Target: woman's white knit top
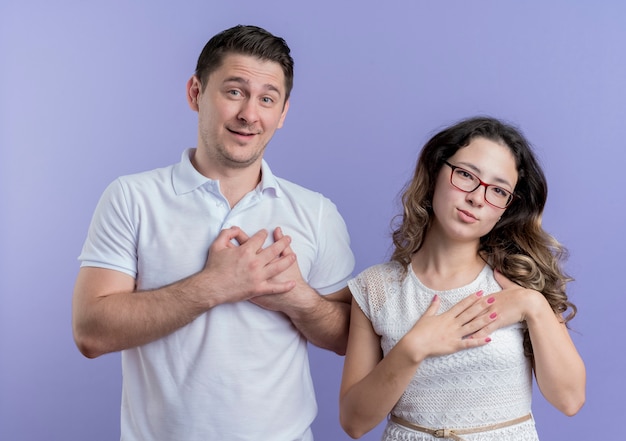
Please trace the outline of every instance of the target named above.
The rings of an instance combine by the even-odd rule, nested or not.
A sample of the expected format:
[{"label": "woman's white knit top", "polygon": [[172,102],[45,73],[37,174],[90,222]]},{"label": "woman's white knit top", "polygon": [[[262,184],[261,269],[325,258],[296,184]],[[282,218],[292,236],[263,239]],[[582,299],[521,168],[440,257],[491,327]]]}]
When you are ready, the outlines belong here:
[{"label": "woman's white knit top", "polygon": [[[524,355],[523,346],[524,323],[518,323],[495,331],[491,336],[492,341],[486,345],[443,356],[427,358],[420,365],[410,384],[390,413],[410,422],[433,429],[459,429],[486,426],[514,419],[529,414],[531,410],[532,372],[530,359]],[[463,287],[446,291],[435,291],[423,285],[409,266],[406,272],[398,262],[389,262],[368,268],[348,283],[354,298],[381,338],[381,347],[385,356],[426,311],[436,293],[441,299],[439,313],[444,312],[469,295],[482,289],[486,295],[502,290],[494,278],[492,270],[487,264],[474,281]],[[532,418],[524,423],[493,431],[463,436],[464,440],[530,441],[538,439]],[[383,440],[435,440],[431,435],[410,430],[389,421]]]}]

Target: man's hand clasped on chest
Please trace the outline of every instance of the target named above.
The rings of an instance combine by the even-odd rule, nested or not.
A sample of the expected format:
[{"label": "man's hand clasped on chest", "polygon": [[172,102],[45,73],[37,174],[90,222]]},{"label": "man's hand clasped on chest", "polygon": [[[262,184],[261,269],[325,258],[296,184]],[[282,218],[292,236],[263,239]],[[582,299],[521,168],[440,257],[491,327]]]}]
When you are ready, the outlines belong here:
[{"label": "man's hand clasped on chest", "polygon": [[[207,284],[207,292],[213,293],[212,297],[218,301],[213,304],[227,303],[242,301],[269,294],[281,294],[289,291],[296,286],[296,277],[302,278],[295,264],[296,257],[289,247],[291,240],[289,236],[285,236],[280,233],[280,238],[274,233],[275,240],[273,244],[263,248],[268,235],[267,230],[261,230],[250,237],[238,227],[232,227],[222,231],[210,247],[206,264],[202,273]],[[295,272],[291,267],[296,267]]]}]

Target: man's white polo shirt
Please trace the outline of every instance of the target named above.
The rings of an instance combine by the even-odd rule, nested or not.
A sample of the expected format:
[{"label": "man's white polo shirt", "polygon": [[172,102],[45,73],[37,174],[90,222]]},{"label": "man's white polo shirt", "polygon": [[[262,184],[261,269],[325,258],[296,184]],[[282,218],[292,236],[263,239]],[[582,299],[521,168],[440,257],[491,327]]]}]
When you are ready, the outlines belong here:
[{"label": "man's white polo shirt", "polygon": [[[312,440],[309,427],[316,414],[316,406],[309,368],[306,341],[283,314],[265,310],[249,302],[219,305],[169,336],[146,345],[123,351],[122,440]],[[81,265],[107,268],[123,272],[135,278],[138,290],[149,290],[172,283],[199,271],[204,267],[209,247],[222,229],[237,225],[250,236],[263,228],[271,232],[279,226],[289,235],[304,279],[323,296],[345,287],[355,266],[345,223],[332,202],[320,194],[274,176],[264,160],[260,184],[231,209],[219,189],[219,182],[208,179],[195,170],[190,160],[194,148],[183,153],[181,162],[172,166],[119,178],[106,189],[98,204],[80,257]]]}]

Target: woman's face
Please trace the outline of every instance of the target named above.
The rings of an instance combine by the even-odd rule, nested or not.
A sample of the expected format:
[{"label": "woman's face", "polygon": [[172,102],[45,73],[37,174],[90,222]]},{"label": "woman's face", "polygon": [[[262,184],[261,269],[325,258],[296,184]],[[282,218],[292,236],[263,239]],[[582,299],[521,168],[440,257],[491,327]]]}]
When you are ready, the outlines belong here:
[{"label": "woman's face", "polygon": [[[491,192],[489,199],[498,203],[497,196],[514,191],[518,176],[514,157],[508,147],[482,137],[477,137],[472,140],[468,146],[461,148],[447,161],[451,166],[444,164],[438,175],[432,202],[434,214],[433,224],[434,230],[455,241],[477,241],[493,229],[505,210],[489,203],[486,199],[486,192]],[[455,170],[456,179],[472,179],[471,173],[484,184],[479,186],[477,179],[474,183],[479,187],[467,193],[451,184],[452,166],[461,168]]]}]

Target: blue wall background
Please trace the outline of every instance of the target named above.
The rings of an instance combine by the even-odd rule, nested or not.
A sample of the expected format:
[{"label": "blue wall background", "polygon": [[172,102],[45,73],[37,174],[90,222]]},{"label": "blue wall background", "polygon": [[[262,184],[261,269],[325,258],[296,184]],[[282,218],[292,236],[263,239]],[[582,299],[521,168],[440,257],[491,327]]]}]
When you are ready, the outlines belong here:
[{"label": "blue wall background", "polygon": [[[519,124],[536,147],[549,179],[550,193],[544,224],[570,250],[567,270],[577,279],[568,290],[581,311],[573,323],[573,337],[588,367],[588,401],[580,413],[571,419],[561,415],[537,393],[534,399],[534,413],[542,440],[587,440],[619,433],[619,423],[626,417],[625,332],[623,283],[626,170],[626,5],[619,1],[419,1],[415,0],[294,2],[276,0],[204,1],[82,1],[4,0],[0,5],[0,440],[119,440],[120,361],[118,353],[87,361],[73,346],[70,323],[71,292],[78,267],[77,259],[94,206],[104,187],[115,177],[177,162],[182,149],[196,144],[196,115],[187,108],[184,91],[202,46],[214,33],[238,23],[260,25],[289,41],[296,63],[296,81],[287,122],[270,145],[266,156],[276,173],[331,196],[344,215],[352,237],[358,271],[388,258],[390,220],[397,211],[396,195],[411,173],[420,146],[438,129],[467,115],[490,114]],[[311,353],[320,411],[314,427],[318,440],[347,440],[338,423],[337,399],[342,363],[341,357],[313,348]],[[380,427],[362,439],[379,440]]]}]

